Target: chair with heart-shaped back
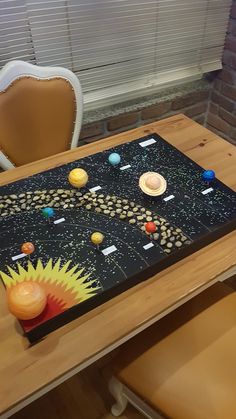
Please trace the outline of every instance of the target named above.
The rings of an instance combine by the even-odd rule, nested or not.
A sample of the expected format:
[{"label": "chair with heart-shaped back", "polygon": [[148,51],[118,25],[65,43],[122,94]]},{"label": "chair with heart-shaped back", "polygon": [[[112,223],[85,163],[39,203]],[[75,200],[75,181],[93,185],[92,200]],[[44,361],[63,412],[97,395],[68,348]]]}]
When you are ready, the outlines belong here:
[{"label": "chair with heart-shaped back", "polygon": [[83,99],[81,87],[79,80],[73,72],[65,68],[59,67],[42,67],[21,61],[11,61],[4,66],[0,73],[0,166],[5,170],[22,165],[77,147],[81,126],[83,110]]}]

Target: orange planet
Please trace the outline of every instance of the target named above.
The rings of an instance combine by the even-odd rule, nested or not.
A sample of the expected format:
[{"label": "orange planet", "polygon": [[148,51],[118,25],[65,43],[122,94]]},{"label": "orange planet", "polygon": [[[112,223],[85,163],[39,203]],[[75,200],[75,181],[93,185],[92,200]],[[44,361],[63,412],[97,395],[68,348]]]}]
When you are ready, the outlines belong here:
[{"label": "orange planet", "polygon": [[16,317],[21,320],[29,320],[34,318],[41,314],[45,308],[47,303],[47,298],[46,293],[42,287],[38,283],[31,281],[25,281],[12,286],[7,290],[7,299],[9,311]]},{"label": "orange planet", "polygon": [[35,250],[35,248],[34,244],[30,242],[28,242],[24,243],[21,247],[22,254],[23,253],[24,253],[28,255],[32,254]]}]

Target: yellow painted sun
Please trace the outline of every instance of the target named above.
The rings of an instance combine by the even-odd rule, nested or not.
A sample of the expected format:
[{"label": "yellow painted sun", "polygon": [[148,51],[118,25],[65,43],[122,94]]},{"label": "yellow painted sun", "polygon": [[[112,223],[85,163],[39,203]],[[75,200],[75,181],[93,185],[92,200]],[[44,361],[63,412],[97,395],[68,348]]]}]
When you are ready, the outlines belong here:
[{"label": "yellow painted sun", "polygon": [[52,314],[58,314],[75,305],[92,297],[97,294],[99,287],[96,280],[89,280],[90,274],[84,274],[84,268],[78,270],[78,264],[70,268],[71,262],[70,260],[61,266],[61,259],[58,259],[54,265],[51,258],[44,266],[40,258],[35,266],[35,268],[29,260],[26,269],[19,263],[17,263],[17,271],[8,266],[7,267],[9,274],[0,271],[0,274],[6,287],[9,288],[20,282],[27,281],[34,281],[40,284],[46,292],[48,299],[49,308]]}]

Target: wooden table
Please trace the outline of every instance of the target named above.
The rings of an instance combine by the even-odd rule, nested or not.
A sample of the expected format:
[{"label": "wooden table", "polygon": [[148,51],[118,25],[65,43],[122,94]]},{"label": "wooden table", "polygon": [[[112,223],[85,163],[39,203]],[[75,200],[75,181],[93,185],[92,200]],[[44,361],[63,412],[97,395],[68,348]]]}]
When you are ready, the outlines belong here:
[{"label": "wooden table", "polygon": [[[6,418],[29,403],[101,357],[150,325],[181,304],[217,281],[225,279],[236,272],[236,231],[197,252],[155,276],[122,294],[51,334],[33,347],[29,347],[26,339],[22,336],[16,321],[7,311],[4,286],[0,285],[0,418]],[[177,115],[167,119],[138,128],[44,160],[2,173],[0,177],[0,185],[5,184],[62,164],[151,133],[156,132],[204,167],[215,169],[218,178],[236,190],[236,148],[232,145],[183,115]]]}]

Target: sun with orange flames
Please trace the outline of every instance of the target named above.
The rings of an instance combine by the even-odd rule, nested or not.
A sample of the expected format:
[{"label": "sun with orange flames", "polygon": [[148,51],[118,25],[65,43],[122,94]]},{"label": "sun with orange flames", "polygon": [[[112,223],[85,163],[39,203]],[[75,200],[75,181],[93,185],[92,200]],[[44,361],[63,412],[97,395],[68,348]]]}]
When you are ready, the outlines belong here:
[{"label": "sun with orange flames", "polygon": [[98,285],[98,281],[90,279],[90,274],[84,274],[84,268],[79,269],[78,265],[71,266],[73,262],[69,261],[62,265],[60,257],[54,264],[52,258],[45,264],[39,259],[34,267],[30,260],[25,268],[18,262],[16,271],[9,266],[7,266],[8,273],[2,272],[0,270],[0,275],[7,289],[23,281],[34,281],[40,284],[47,294],[47,306],[48,306],[46,318],[43,320],[47,320],[84,301],[94,296],[100,288]]}]

